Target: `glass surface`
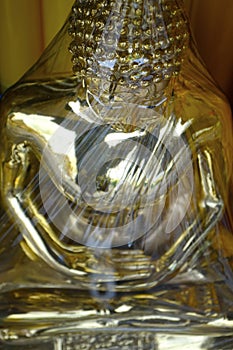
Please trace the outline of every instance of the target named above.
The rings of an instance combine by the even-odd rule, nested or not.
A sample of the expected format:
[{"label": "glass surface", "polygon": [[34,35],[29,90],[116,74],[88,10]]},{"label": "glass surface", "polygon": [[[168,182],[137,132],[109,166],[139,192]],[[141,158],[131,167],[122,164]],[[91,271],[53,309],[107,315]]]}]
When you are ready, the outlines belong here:
[{"label": "glass surface", "polygon": [[225,98],[209,75],[196,50],[182,2],[174,0],[83,1],[77,0],[64,26],[38,61],[22,79],[5,93],[1,102],[1,201],[0,272],[0,337],[3,349],[152,349],[188,349],[187,341],[193,349],[232,349],[233,282],[232,149],[233,144],[230,108]]}]

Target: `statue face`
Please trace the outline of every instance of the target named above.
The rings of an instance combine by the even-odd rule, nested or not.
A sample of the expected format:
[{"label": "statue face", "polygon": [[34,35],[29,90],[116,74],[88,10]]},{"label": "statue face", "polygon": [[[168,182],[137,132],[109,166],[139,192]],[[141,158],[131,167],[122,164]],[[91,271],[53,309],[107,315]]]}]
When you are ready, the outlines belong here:
[{"label": "statue face", "polygon": [[147,1],[141,0],[124,2],[110,1],[88,1],[77,0],[73,8],[68,30],[71,40],[69,48],[72,54],[73,70],[76,75],[85,79],[96,77],[106,84],[126,86],[128,90],[132,89],[137,90],[142,87],[155,85],[171,78],[174,73],[178,71],[184,55],[189,45],[189,33],[187,21],[184,13],[176,1],[160,0]]}]

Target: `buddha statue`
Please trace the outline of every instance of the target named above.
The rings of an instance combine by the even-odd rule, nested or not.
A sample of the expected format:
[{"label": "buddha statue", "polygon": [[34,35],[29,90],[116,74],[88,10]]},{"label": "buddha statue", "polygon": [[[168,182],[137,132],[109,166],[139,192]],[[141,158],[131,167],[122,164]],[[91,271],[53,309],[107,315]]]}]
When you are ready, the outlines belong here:
[{"label": "buddha statue", "polygon": [[91,327],[95,332],[112,331],[119,335],[125,330],[140,336],[149,331],[154,340],[156,332],[184,334],[231,334],[232,296],[233,221],[231,196],[232,186],[232,149],[233,143],[230,107],[226,99],[210,76],[197,51],[182,2],[178,0],[76,0],[67,21],[35,65],[13,86],[4,95],[1,102],[1,209],[2,213],[0,243],[1,319],[4,329],[2,340],[27,339],[48,339],[81,330],[77,342],[83,340]]}]

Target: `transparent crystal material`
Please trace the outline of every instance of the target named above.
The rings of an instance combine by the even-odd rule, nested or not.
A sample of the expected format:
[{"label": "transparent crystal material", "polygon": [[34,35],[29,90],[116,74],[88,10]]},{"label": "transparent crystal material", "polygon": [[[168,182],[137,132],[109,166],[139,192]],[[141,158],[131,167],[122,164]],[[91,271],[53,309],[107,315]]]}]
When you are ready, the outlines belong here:
[{"label": "transparent crystal material", "polygon": [[231,115],[228,103],[206,70],[196,50],[182,2],[177,0],[76,0],[67,21],[38,61],[20,80],[4,94],[1,103],[1,215],[0,256],[0,349],[188,349],[188,341],[192,349],[232,349],[233,281],[232,149],[233,145]]}]

